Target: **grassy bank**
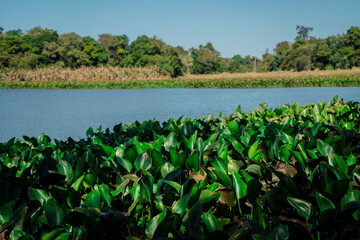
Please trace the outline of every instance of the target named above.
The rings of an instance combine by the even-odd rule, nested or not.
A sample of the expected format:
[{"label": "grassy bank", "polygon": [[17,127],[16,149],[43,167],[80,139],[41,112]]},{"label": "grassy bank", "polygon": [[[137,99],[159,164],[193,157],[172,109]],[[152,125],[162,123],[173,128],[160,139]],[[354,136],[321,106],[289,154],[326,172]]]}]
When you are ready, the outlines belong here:
[{"label": "grassy bank", "polygon": [[116,125],[113,130],[87,129],[86,139],[61,141],[51,139],[43,134],[36,138],[24,137],[24,141],[13,139],[0,144],[0,235],[4,239],[119,239],[302,239],[358,239],[360,235],[360,188],[359,103],[338,101],[335,97],[332,102],[303,105],[296,104],[270,109],[263,102],[257,110],[246,113],[239,108],[231,115],[216,118],[212,115],[198,119],[170,119],[162,124],[154,120],[133,123],[129,125]]},{"label": "grassy bank", "polygon": [[64,89],[97,89],[95,88],[120,89],[149,88],[252,88],[275,87],[295,87],[318,86],[360,86],[360,69],[356,68],[351,70],[338,70],[299,72],[279,72],[257,73],[228,73],[208,75],[188,75],[176,79],[172,79],[165,75],[158,73],[156,69],[125,69],[112,67],[108,67],[92,68],[70,69],[51,68],[45,69],[10,71],[5,71],[0,74],[0,88],[41,88]]}]

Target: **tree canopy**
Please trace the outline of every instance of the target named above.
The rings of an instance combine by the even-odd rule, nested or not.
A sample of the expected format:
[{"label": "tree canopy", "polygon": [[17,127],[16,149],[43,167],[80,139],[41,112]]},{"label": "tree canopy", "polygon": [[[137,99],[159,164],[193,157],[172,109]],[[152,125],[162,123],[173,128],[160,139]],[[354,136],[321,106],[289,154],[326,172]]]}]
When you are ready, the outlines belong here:
[{"label": "tree canopy", "polygon": [[75,33],[58,34],[55,30],[39,27],[24,31],[20,29],[6,30],[0,26],[0,69],[7,68],[33,68],[39,66],[55,66],[76,68],[82,66],[95,66],[106,65],[126,67],[143,67],[156,66],[159,72],[164,72],[169,74],[173,77],[181,76],[185,73],[200,74],[207,74],[223,72],[275,71],[280,70],[294,70],[298,71],[318,69],[334,69],[338,68],[345,69],[360,66],[360,27],[352,26],[343,35],[330,36],[324,39],[311,37],[310,33],[314,28],[297,25],[296,30],[297,34],[294,42],[284,41],[278,43],[270,54],[267,49],[261,59],[254,56],[242,56],[238,53],[231,58],[223,58],[211,42],[186,50],[180,46],[173,47],[157,37],[139,36],[131,43],[127,35],[100,34],[97,39],[87,36],[83,37]]}]

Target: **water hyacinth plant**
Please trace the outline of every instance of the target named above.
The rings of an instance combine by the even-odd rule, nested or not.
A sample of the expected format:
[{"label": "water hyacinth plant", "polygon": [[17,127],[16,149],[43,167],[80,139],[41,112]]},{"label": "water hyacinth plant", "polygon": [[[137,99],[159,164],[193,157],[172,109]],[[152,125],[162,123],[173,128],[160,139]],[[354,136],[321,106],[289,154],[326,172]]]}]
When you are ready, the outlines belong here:
[{"label": "water hyacinth plant", "polygon": [[8,239],[198,239],[353,239],[360,237],[359,225],[360,211],[359,171],[360,149],[360,104],[356,102],[344,102],[336,97],[331,101],[301,106],[297,103],[284,105],[273,109],[262,103],[258,109],[245,113],[239,108],[231,115],[217,118],[212,115],[196,119],[171,119],[162,124],[154,120],[115,126],[112,131],[88,128],[85,139],[60,141],[51,139],[43,134],[36,138],[24,137],[24,142],[14,138],[0,144],[0,237]]}]

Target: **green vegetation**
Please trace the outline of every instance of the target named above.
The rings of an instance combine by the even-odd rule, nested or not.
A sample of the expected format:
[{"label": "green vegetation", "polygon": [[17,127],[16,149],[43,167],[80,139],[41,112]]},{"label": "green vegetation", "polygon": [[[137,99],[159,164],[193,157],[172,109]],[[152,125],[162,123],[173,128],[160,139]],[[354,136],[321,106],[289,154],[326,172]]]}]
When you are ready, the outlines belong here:
[{"label": "green vegetation", "polygon": [[360,86],[360,68],[349,70],[335,70],[303,72],[244,73],[200,75],[189,75],[173,79],[166,75],[159,74],[155,68],[151,69],[145,69],[141,68],[133,69],[128,69],[109,67],[93,68],[95,67],[87,67],[74,70],[68,69],[51,68],[31,70],[19,70],[0,73],[0,88],[44,88],[71,89],[104,88],[112,89],[147,88],[250,88],[281,87],[340,86]]},{"label": "green vegetation", "polygon": [[331,102],[301,106],[297,103],[280,106],[270,110],[263,102],[256,111],[242,112],[240,106],[232,115],[216,118],[212,115],[198,119],[171,119],[161,125],[158,121],[152,120],[124,125],[116,125],[112,131],[88,128],[85,139],[60,141],[54,140],[43,134],[36,138],[24,137],[24,141],[13,139],[0,144],[0,237],[7,239],[141,239],[149,238],[210,239],[355,239],[360,237],[360,164],[360,103],[338,101],[336,96]]},{"label": "green vegetation", "polygon": [[168,75],[174,78],[185,74],[206,74],[228,72],[248,72],[255,71],[262,72],[283,70],[301,71],[318,69],[322,70],[337,69],[349,69],[360,66],[360,28],[356,26],[349,28],[345,34],[333,36],[323,39],[310,37],[311,27],[297,26],[297,34],[294,43],[284,41],[277,44],[272,55],[267,49],[261,60],[253,56],[244,56],[236,55],[231,58],[223,58],[211,43],[187,50],[180,46],[172,47],[156,37],[140,36],[131,43],[125,34],[121,35],[100,34],[97,40],[88,36],[82,37],[75,33],[65,33],[60,35],[54,30],[36,27],[24,33],[21,29],[4,31],[0,26],[0,69],[33,69],[37,67],[43,67],[54,66],[76,68],[84,66],[101,66],[105,65],[123,67],[151,67],[156,66],[159,74]]}]

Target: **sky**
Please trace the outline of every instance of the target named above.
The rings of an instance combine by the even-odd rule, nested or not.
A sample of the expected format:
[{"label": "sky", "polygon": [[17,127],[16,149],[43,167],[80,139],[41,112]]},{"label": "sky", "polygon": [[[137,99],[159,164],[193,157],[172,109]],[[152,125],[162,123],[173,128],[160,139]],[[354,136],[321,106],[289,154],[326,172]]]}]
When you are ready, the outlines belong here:
[{"label": "sky", "polygon": [[187,49],[211,42],[224,58],[239,54],[243,56],[248,55],[261,57],[267,48],[271,54],[277,43],[284,41],[292,42],[296,36],[296,26],[300,25],[314,28],[310,35],[314,37],[321,38],[344,33],[352,26],[360,26],[360,0],[354,0],[251,0],[109,0],[0,0],[0,25],[5,31],[19,28],[25,31],[38,26],[55,30],[60,34],[74,32],[83,36],[90,36],[97,39],[99,34],[108,33],[114,35],[126,34],[132,42],[140,35],[154,36],[173,46],[181,46]]}]

